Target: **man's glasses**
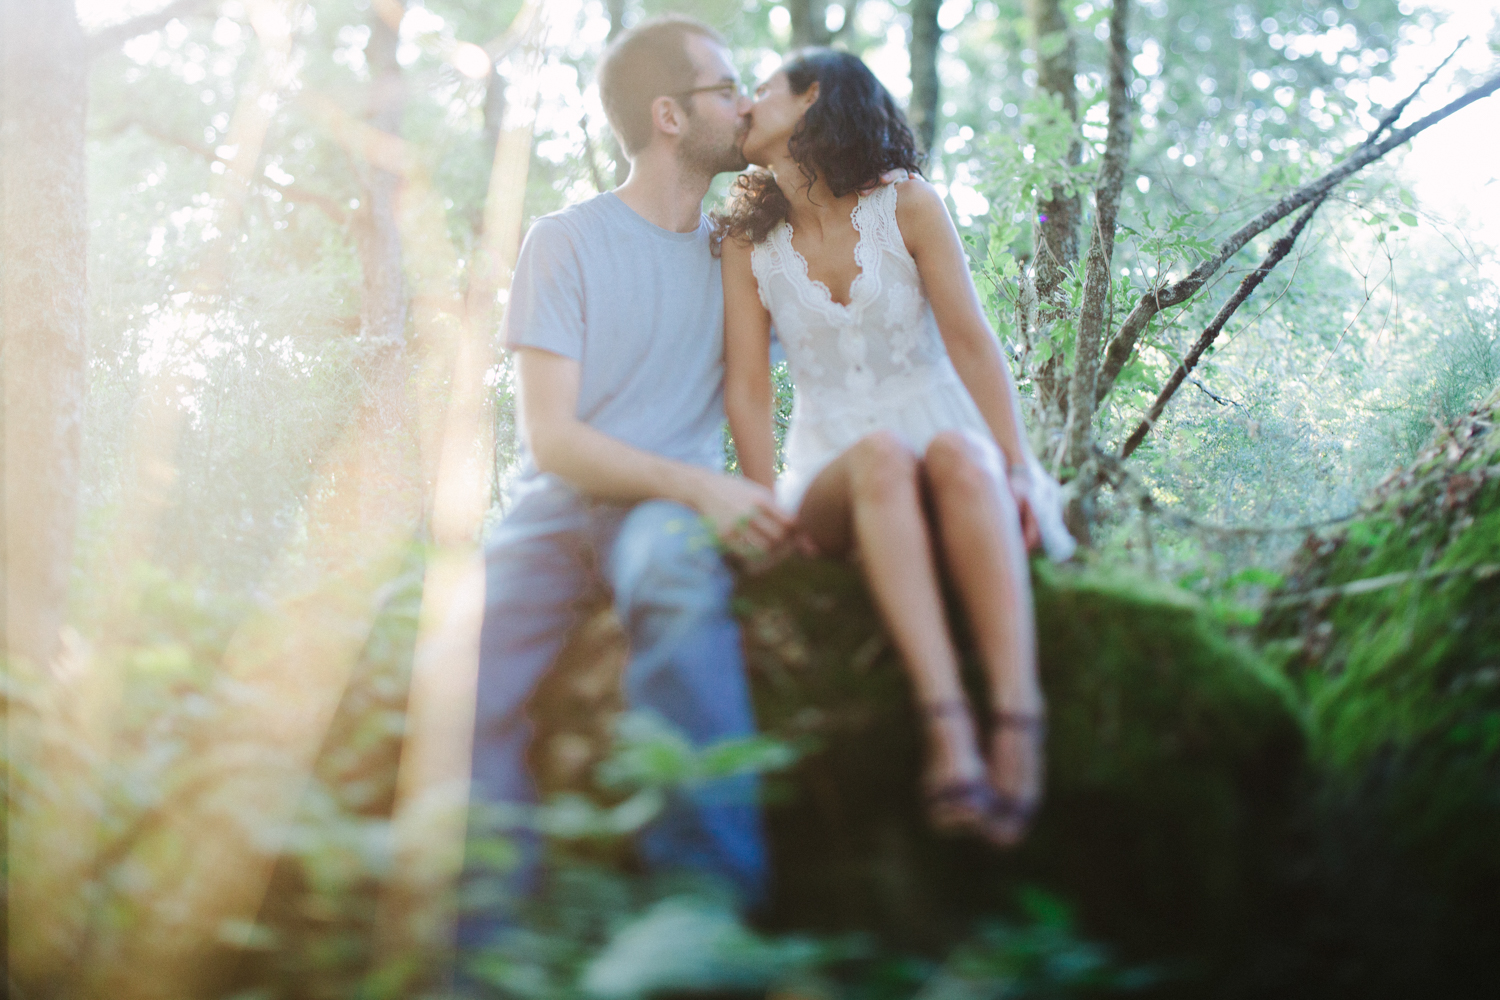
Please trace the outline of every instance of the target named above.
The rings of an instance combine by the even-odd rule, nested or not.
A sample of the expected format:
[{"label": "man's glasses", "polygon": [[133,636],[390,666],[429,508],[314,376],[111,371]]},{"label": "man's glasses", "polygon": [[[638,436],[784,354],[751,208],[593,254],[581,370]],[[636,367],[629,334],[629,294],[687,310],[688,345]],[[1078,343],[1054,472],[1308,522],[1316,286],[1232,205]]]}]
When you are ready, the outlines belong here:
[{"label": "man's glasses", "polygon": [[701,86],[678,92],[671,95],[675,98],[685,98],[701,93],[718,92],[731,99],[743,96],[748,96],[748,90],[743,84],[733,81],[723,81],[719,83]]}]

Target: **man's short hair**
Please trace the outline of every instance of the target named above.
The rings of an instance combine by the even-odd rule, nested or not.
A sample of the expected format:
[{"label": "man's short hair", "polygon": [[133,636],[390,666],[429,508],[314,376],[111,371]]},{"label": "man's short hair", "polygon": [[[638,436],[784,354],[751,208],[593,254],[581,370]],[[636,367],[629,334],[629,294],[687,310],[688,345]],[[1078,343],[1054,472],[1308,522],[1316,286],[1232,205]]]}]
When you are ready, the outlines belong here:
[{"label": "man's short hair", "polygon": [[687,51],[687,38],[696,35],[721,45],[727,44],[721,34],[702,22],[680,15],[667,15],[647,20],[622,33],[605,52],[597,71],[600,98],[610,125],[627,154],[635,155],[649,144],[653,130],[651,106],[656,97],[679,93],[691,89],[696,81],[696,70]]}]

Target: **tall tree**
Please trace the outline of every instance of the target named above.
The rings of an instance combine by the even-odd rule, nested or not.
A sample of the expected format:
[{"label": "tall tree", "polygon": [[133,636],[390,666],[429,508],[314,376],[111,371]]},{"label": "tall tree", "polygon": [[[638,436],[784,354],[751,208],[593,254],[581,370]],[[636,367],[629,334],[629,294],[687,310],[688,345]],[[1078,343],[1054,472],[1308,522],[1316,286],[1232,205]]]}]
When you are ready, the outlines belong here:
[{"label": "tall tree", "polygon": [[0,124],[0,168],[4,197],[0,223],[3,233],[4,483],[7,653],[35,664],[48,664],[57,652],[65,614],[77,516],[82,420],[86,394],[86,268],[88,239],[85,143],[88,49],[71,0],[3,0],[3,120]]},{"label": "tall tree", "polygon": [[[1033,272],[1038,310],[1036,320],[1044,329],[1064,314],[1063,286],[1067,273],[1079,259],[1079,233],[1082,214],[1081,195],[1062,182],[1037,194]],[[1077,43],[1061,0],[1027,0],[1027,21],[1037,68],[1036,97],[1047,104],[1048,112],[1070,124],[1078,123],[1077,66]],[[1037,372],[1038,394],[1048,425],[1060,426],[1064,411],[1062,358],[1054,353]],[[1082,147],[1076,135],[1069,144],[1062,166],[1067,169],[1080,164]]]},{"label": "tall tree", "polygon": [[[1130,19],[1130,0],[1113,0],[1109,29],[1110,43],[1108,62],[1108,132],[1094,192],[1094,207],[1087,254],[1073,370],[1067,386],[1067,422],[1064,435],[1068,465],[1076,469],[1084,467],[1091,459],[1099,361],[1106,323],[1106,309],[1113,282],[1113,256],[1119,205],[1132,144],[1134,109],[1130,94],[1130,58],[1127,36]],[[1068,513],[1073,534],[1087,541],[1091,520],[1090,495],[1080,494]]]},{"label": "tall tree", "polygon": [[[401,241],[396,215],[400,178],[376,163],[359,164],[363,193],[355,219],[354,231],[364,274],[365,289],[361,331],[375,343],[399,347],[404,341],[407,299],[402,272]],[[367,22],[371,35],[365,52],[371,76],[365,120],[378,131],[394,136],[399,135],[405,104],[405,85],[396,52],[399,41],[398,32],[404,9],[400,0],[386,0],[373,4]]]},{"label": "tall tree", "polygon": [[909,48],[911,82],[912,86],[908,114],[920,146],[924,152],[931,152],[935,140],[940,104],[940,85],[937,63],[943,33],[938,20],[942,0],[913,0],[910,11],[912,23],[911,38]]}]

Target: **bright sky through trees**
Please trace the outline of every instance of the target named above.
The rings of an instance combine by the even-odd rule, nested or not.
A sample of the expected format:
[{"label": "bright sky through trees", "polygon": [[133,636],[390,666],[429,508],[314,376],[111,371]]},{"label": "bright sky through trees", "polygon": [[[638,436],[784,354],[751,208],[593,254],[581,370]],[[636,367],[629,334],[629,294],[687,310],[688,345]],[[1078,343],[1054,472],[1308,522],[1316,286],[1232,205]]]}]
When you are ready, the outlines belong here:
[{"label": "bright sky through trees", "polygon": [[[1444,220],[1461,224],[1480,245],[1500,246],[1500,130],[1477,123],[1470,114],[1442,123],[1421,137],[1404,156],[1404,169],[1421,204]],[[1373,81],[1368,99],[1380,105],[1392,103],[1406,93],[1466,35],[1471,40],[1414,111],[1438,106],[1459,90],[1453,72],[1483,72],[1493,57],[1489,43],[1500,19],[1500,0],[1431,0],[1424,4],[1403,4],[1403,10],[1431,10],[1436,16],[1430,23],[1421,17],[1407,26],[1390,81]],[[897,23],[888,27],[886,42],[865,53],[872,67],[894,93],[903,98],[910,93],[905,30]],[[96,28],[165,7],[165,0],[78,0],[79,15],[86,28]],[[607,29],[607,16],[598,0],[550,0],[554,24],[577,24],[578,7],[590,15],[590,29],[578,42],[600,44]],[[543,108],[574,119],[577,115],[576,76],[551,73],[542,83]],[[949,28],[971,13],[970,0],[947,0],[940,20]],[[767,13],[774,36],[786,35],[790,27],[785,7],[776,6]],[[982,204],[964,185],[953,191],[961,211],[980,212]],[[408,18],[415,30],[430,30],[435,17],[415,6]],[[775,65],[774,54],[766,53],[752,71],[762,74]],[[1485,265],[1490,276],[1500,275],[1500,265],[1491,262]],[[693,0],[683,0],[682,9],[692,11]],[[590,100],[592,115],[598,116],[597,100]],[[1493,122],[1493,112],[1476,111]]]},{"label": "bright sky through trees", "polygon": [[[1403,166],[1419,201],[1429,210],[1469,231],[1476,244],[1500,246],[1500,127],[1495,109],[1480,107],[1473,118],[1459,117],[1441,123],[1420,137],[1405,155]],[[1500,0],[1432,0],[1425,6],[1446,16],[1446,22],[1430,30],[1419,27],[1408,45],[1398,51],[1392,84],[1372,88],[1373,96],[1384,104],[1408,92],[1467,35],[1471,39],[1449,67],[1481,74],[1494,62],[1489,40],[1500,30]],[[1444,87],[1427,95],[1427,106],[1437,106],[1459,91],[1448,76]],[[1500,264],[1491,258],[1482,264],[1485,275],[1492,280],[1500,276]]]}]

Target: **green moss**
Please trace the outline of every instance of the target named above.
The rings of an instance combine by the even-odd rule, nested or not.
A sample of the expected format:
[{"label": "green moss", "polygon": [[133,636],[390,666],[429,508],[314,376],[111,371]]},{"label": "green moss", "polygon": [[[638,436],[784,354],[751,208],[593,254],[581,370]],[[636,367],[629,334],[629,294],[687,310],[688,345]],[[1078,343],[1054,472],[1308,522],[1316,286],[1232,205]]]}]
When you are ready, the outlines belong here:
[{"label": "green moss", "polygon": [[1227,637],[1203,607],[1176,589],[1038,565],[1035,580],[1042,664],[1050,711],[1048,802],[1024,847],[1005,854],[971,840],[938,838],[928,830],[917,797],[921,742],[905,679],[853,570],[831,562],[793,562],[744,585],[741,603],[762,725],[821,745],[779,792],[790,807],[771,811],[780,918],[787,926],[871,930],[904,947],[936,949],[957,939],[977,916],[1008,910],[1020,886],[1040,885],[1076,903],[1084,931],[1149,957],[1194,956],[1214,963],[1249,946],[1272,904],[1267,857],[1288,816],[1302,740],[1286,687],[1249,649]]},{"label": "green moss", "polygon": [[[1389,477],[1348,525],[1310,538],[1299,553],[1260,630],[1306,699],[1314,786],[1307,822],[1324,860],[1316,888],[1349,953],[1366,953],[1365,977],[1380,976],[1388,990],[1432,985],[1434,969],[1462,996],[1469,983],[1495,987],[1500,975],[1474,959],[1500,935],[1500,768],[1500,575],[1489,568],[1500,562],[1500,436],[1492,431],[1500,409],[1499,394],[1467,418],[1441,431],[1410,467]],[[1401,948],[1379,947],[1399,937]]]}]

